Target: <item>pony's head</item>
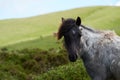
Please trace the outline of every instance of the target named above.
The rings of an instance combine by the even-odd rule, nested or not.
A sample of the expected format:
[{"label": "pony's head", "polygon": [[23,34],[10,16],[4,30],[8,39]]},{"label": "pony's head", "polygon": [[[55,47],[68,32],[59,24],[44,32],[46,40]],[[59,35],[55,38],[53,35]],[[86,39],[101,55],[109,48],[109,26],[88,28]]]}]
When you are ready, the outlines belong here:
[{"label": "pony's head", "polygon": [[76,20],[72,19],[66,19],[62,18],[62,23],[58,31],[58,40],[62,38],[63,37],[64,37],[65,45],[66,50],[67,49],[69,57],[69,60],[73,62],[77,60],[78,54],[80,47],[80,43],[81,33],[79,29],[80,24],[81,26],[81,21],[80,17],[76,17],[78,18]]}]

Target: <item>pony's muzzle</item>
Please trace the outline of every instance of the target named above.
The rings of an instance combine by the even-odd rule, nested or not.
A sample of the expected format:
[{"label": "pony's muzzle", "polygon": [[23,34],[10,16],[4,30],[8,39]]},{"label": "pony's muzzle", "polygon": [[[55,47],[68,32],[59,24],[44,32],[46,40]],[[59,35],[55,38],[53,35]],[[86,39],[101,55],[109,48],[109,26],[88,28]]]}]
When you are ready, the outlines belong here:
[{"label": "pony's muzzle", "polygon": [[77,59],[77,55],[75,54],[73,55],[69,55],[69,59],[71,62],[75,62]]}]

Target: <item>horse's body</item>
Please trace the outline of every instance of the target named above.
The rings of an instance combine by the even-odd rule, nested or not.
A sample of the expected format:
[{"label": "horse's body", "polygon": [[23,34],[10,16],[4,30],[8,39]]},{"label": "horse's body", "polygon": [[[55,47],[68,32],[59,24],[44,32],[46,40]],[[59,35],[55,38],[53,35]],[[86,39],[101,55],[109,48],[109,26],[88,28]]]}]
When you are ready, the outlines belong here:
[{"label": "horse's body", "polygon": [[[83,54],[81,56],[84,62],[86,69],[92,78],[95,80],[107,80],[108,77],[108,80],[111,78],[113,78],[113,80],[120,80],[120,37],[117,36],[112,32],[107,31],[103,32],[92,32],[85,29],[86,30],[81,32],[83,33],[81,38],[80,45],[84,45],[81,48],[81,53],[79,54]],[[97,77],[94,79],[94,78],[96,74]]]},{"label": "horse's body", "polygon": [[81,20],[78,16],[77,20],[72,19],[68,19],[66,20],[62,19],[62,24],[58,32],[58,39],[59,39],[63,36],[64,36],[65,44],[65,46],[68,52],[70,61],[76,61],[77,57],[79,56],[81,57],[83,61],[85,66],[88,73],[92,79],[93,80],[120,80],[120,37],[115,34],[114,32],[110,31],[97,31],[90,28],[86,27],[82,25],[81,24]]}]

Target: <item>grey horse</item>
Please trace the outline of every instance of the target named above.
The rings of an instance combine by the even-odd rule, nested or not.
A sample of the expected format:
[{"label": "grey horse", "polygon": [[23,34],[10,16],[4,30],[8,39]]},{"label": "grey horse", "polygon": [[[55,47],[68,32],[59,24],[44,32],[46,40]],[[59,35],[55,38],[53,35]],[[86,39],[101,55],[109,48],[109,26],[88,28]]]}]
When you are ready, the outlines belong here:
[{"label": "grey horse", "polygon": [[62,18],[62,23],[59,28],[57,34],[58,40],[64,37],[65,48],[66,48],[68,52],[68,56],[70,61],[75,62],[79,56],[82,59],[87,72],[89,72],[88,73],[92,80],[120,80],[120,37],[113,31],[100,31],[92,29],[81,24],[81,18],[79,17],[78,16],[76,20],[71,18],[67,19]]}]

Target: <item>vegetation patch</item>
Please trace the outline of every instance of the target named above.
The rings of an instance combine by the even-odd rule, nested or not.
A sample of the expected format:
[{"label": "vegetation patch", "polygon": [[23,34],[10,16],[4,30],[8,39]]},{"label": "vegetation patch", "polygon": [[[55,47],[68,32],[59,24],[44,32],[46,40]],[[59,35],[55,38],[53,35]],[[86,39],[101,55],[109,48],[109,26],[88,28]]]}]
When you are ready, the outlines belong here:
[{"label": "vegetation patch", "polygon": [[[26,80],[28,78],[32,78],[43,73],[47,72],[52,69],[61,65],[68,64],[69,62],[67,58],[66,52],[65,50],[61,50],[61,48],[59,51],[55,49],[46,50],[42,50],[37,48],[35,49],[25,49],[21,50],[9,51],[5,49],[6,50],[2,49],[1,48],[0,55],[0,79],[5,80],[5,79],[14,80]],[[32,80],[30,79],[29,79],[27,80]]]},{"label": "vegetation patch", "polygon": [[90,78],[86,72],[82,62],[83,61],[79,60],[78,61],[74,63],[70,63],[66,65],[60,66],[50,71],[48,71],[48,72],[41,75],[37,77],[36,76],[36,80],[90,80]]},{"label": "vegetation patch", "polygon": [[82,62],[79,59],[78,61],[74,63],[70,63],[68,60],[67,53],[66,55],[66,50],[62,49],[57,50],[53,48],[48,50],[42,50],[37,48],[35,49],[27,49],[26,47],[26,49],[11,51],[6,50],[8,49],[1,49],[0,54],[0,64],[3,64],[1,65],[0,66],[0,79],[3,80],[90,80],[89,77],[86,72]]}]

